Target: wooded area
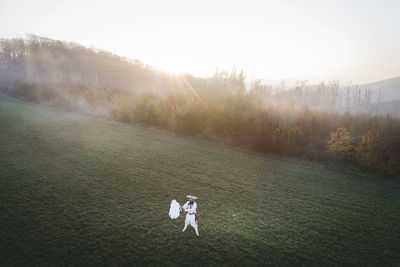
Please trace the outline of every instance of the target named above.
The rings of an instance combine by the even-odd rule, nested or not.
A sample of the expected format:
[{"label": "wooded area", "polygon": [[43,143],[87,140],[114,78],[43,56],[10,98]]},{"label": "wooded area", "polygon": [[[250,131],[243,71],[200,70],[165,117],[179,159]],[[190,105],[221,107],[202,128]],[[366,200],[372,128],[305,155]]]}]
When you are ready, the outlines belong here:
[{"label": "wooded area", "polygon": [[366,170],[397,178],[400,173],[400,120],[376,114],[367,107],[382,97],[381,92],[350,85],[342,85],[337,81],[310,86],[300,81],[294,89],[286,88],[284,82],[278,86],[269,85],[257,80],[247,83],[243,71],[217,72],[211,78],[199,78],[189,74],[175,75],[160,71],[144,64],[140,61],[123,58],[108,52],[84,47],[78,44],[58,41],[36,36],[31,37],[0,41],[0,88],[8,94],[33,101],[42,102],[123,122],[151,125],[240,147],[266,154],[275,154],[321,161],[357,165]]}]

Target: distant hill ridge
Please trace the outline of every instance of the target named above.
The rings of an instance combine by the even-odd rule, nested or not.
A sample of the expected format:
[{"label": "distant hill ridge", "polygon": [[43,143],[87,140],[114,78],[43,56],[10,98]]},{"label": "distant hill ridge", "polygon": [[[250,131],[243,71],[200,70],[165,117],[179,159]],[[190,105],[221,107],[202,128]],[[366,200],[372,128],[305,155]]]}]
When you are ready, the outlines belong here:
[{"label": "distant hill ridge", "polygon": [[392,78],[374,82],[372,83],[362,85],[362,87],[366,88],[368,87],[373,89],[374,90],[382,90],[382,97],[381,101],[385,101],[400,100],[400,76]]}]

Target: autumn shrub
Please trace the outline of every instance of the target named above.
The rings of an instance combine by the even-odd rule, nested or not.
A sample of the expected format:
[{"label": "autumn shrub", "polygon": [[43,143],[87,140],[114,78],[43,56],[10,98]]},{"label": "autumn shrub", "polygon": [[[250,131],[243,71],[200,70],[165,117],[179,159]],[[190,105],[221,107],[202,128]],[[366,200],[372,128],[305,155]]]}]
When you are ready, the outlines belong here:
[{"label": "autumn shrub", "polygon": [[355,152],[355,148],[353,143],[353,139],[349,134],[347,129],[345,128],[338,128],[334,133],[333,131],[330,135],[330,139],[328,141],[328,147],[329,151],[333,153],[335,155],[336,159],[343,161],[349,160],[353,160]]},{"label": "autumn shrub", "polygon": [[357,159],[360,165],[365,169],[381,173],[385,173],[386,166],[388,159],[387,151],[388,153],[387,145],[384,134],[382,130],[375,128],[371,128],[367,133],[363,135],[359,144],[357,148]]}]

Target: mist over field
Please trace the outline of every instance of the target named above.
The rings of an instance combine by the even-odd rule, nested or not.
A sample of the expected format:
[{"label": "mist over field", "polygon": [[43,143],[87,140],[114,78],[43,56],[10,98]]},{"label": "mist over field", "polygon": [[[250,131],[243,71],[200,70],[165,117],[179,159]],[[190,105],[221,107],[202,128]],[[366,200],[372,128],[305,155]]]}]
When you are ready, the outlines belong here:
[{"label": "mist over field", "polygon": [[400,149],[398,109],[395,101],[389,115],[387,111],[387,102],[382,102],[385,90],[365,85],[343,85],[338,81],[322,82],[317,85],[308,85],[306,81],[299,81],[295,87],[286,87],[285,82],[275,86],[267,84],[260,80],[247,80],[244,71],[233,70],[229,72],[221,71],[208,78],[196,77],[190,74],[172,74],[155,69],[137,60],[126,59],[106,51],[91,49],[75,43],[67,43],[33,35],[23,39],[1,40],[0,82],[2,91],[12,96],[88,114],[111,120],[155,126],[180,133],[196,136],[266,154],[275,154],[327,162],[349,164],[390,177],[399,175]]},{"label": "mist over field", "polygon": [[[387,100],[398,100],[398,95],[388,95],[378,86],[343,84],[338,80],[333,80],[316,84],[310,84],[306,79],[288,83],[284,80],[277,84],[269,84],[260,79],[247,80],[243,70],[221,71],[208,78],[196,77],[190,74],[171,74],[153,68],[137,59],[133,60],[121,57],[106,51],[87,48],[76,43],[68,43],[32,35],[24,39],[3,39],[1,43],[2,56],[0,77],[3,87],[14,88],[19,83],[49,87],[49,94],[60,94],[63,98],[67,97],[68,91],[78,87],[86,87],[87,90],[100,91],[105,89],[117,91],[132,95],[151,95],[163,97],[169,94],[181,94],[192,97],[204,97],[206,101],[218,101],[221,97],[226,98],[233,94],[246,94],[250,101],[260,109],[276,108],[305,109],[335,112],[358,112],[374,114],[385,114],[373,107],[382,101],[383,97]],[[42,92],[43,96],[38,93],[37,98],[46,98],[46,92]],[[75,101],[86,101],[82,98]]]}]

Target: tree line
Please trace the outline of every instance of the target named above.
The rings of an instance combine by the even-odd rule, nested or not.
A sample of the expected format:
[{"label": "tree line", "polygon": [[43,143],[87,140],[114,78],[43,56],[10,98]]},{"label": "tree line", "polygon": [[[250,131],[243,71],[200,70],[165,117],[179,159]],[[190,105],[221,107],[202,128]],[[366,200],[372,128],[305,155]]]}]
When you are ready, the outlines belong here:
[{"label": "tree line", "polygon": [[244,148],[264,154],[274,154],[328,162],[357,165],[366,170],[392,177],[400,176],[400,123],[398,119],[385,115],[374,114],[372,110],[358,109],[380,100],[382,92],[351,85],[342,85],[337,81],[310,86],[304,81],[299,83],[293,88],[286,88],[285,84],[274,86],[255,80],[247,83],[243,71],[219,72],[208,78],[200,78],[189,74],[173,75],[153,68],[139,61],[120,57],[108,52],[84,47],[78,44],[63,42],[36,36],[0,41],[0,86],[6,93],[34,101],[48,103],[70,109],[97,115],[109,119],[129,123],[137,123],[160,127],[183,134],[191,135]]}]

